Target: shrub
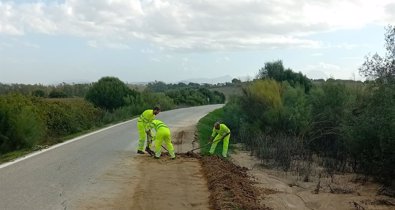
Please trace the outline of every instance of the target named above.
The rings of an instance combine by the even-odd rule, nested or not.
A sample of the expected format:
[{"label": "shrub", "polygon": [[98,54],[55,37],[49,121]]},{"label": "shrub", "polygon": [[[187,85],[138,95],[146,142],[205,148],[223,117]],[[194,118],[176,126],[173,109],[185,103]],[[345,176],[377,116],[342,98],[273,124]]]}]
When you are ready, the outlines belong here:
[{"label": "shrub", "polygon": [[40,116],[39,110],[35,107],[30,98],[17,94],[8,95],[0,96],[0,153],[3,153],[19,149],[32,147],[44,136],[45,132],[45,128],[44,123]]},{"label": "shrub", "polygon": [[91,104],[82,99],[63,99],[61,100],[45,100],[40,102],[41,109],[43,110],[45,122],[47,127],[49,136],[58,137],[71,134],[92,128],[99,123],[102,112]]},{"label": "shrub", "polygon": [[138,93],[135,91],[133,91],[125,84],[117,78],[113,77],[102,77],[98,82],[93,84],[93,85],[89,90],[85,98],[96,106],[111,111],[124,105],[125,103],[124,97],[131,95],[135,95]]}]

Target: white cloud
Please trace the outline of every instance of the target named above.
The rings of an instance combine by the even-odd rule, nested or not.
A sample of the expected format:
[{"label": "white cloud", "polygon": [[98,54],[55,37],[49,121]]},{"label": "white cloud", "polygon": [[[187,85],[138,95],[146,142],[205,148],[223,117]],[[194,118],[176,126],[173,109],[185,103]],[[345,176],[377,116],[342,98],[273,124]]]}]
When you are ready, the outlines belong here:
[{"label": "white cloud", "polygon": [[307,72],[306,71],[306,76],[311,79],[327,79],[329,78],[327,74],[325,72],[318,70],[311,70]]},{"label": "white cloud", "polygon": [[360,80],[364,79],[359,75],[358,69],[357,71],[358,67],[359,64],[355,66],[342,66],[334,64],[322,62],[321,62],[314,64],[305,66],[299,69],[306,74],[308,78],[317,79],[327,79],[332,77],[338,79],[355,79]]},{"label": "white cloud", "polygon": [[157,63],[161,62],[161,59],[157,58],[151,58],[150,60],[154,62],[158,62]]},{"label": "white cloud", "polygon": [[336,71],[341,70],[341,67],[337,65],[328,63],[320,62],[320,63],[313,65],[309,65],[304,68],[306,70],[315,70],[332,71]]},{"label": "white cloud", "polygon": [[222,56],[224,57],[220,57],[216,59],[216,63],[222,63],[229,62],[231,59],[227,56]]},{"label": "white cloud", "polygon": [[140,52],[144,54],[154,54],[155,51],[153,49],[149,48],[143,48],[145,49],[141,49]]},{"label": "white cloud", "polygon": [[385,23],[395,24],[395,3],[393,2],[394,3],[387,4],[385,7],[385,20],[384,18]]},{"label": "white cloud", "polygon": [[96,40],[89,40],[87,43],[88,46],[94,48],[102,48],[119,49],[124,49],[122,50],[130,49],[130,47],[126,44],[125,44],[118,42],[119,43],[104,40],[100,41]]},{"label": "white cloud", "polygon": [[323,53],[312,53],[311,56],[315,57],[319,57],[323,56]]},{"label": "white cloud", "polygon": [[[369,24],[386,24],[395,22],[395,5],[392,0],[378,0],[374,1],[358,0],[343,1],[339,0],[267,0],[263,1],[255,0],[223,0],[213,1],[205,0],[199,1],[189,0],[66,0],[61,3],[56,2],[46,3],[39,1],[32,3],[16,3],[8,1],[0,1],[0,34],[13,35],[20,35],[32,33],[55,34],[84,37],[90,40],[102,40],[110,43],[95,45],[97,47],[110,47],[124,49],[128,42],[136,40],[143,40],[155,45],[159,49],[182,50],[190,51],[203,50],[266,49],[290,47],[307,48],[318,48],[325,47],[321,42],[308,39],[307,35],[339,29],[359,28]],[[87,43],[92,47],[93,42]]]}]

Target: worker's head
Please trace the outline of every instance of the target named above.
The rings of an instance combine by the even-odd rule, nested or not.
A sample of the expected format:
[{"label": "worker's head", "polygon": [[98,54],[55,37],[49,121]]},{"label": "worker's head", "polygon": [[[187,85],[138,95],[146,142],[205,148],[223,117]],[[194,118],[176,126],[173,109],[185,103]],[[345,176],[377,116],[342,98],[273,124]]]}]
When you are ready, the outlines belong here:
[{"label": "worker's head", "polygon": [[218,130],[220,129],[220,122],[216,121],[218,122],[215,122],[214,127],[217,131]]},{"label": "worker's head", "polygon": [[160,109],[158,106],[155,106],[153,109],[153,114],[155,115],[159,114],[161,110]]}]

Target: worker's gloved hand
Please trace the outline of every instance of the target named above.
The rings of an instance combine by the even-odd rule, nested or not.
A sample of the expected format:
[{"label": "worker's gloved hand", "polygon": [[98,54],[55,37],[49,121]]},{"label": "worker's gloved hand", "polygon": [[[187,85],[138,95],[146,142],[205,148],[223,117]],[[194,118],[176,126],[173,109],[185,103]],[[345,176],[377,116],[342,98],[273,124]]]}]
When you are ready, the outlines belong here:
[{"label": "worker's gloved hand", "polygon": [[146,134],[150,137],[152,137],[151,130],[146,130]]}]

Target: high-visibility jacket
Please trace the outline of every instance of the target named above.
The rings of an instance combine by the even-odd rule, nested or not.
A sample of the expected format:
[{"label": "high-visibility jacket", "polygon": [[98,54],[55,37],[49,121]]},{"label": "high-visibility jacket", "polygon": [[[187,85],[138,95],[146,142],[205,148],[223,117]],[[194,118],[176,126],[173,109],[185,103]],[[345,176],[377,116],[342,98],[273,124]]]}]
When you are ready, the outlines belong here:
[{"label": "high-visibility jacket", "polygon": [[214,126],[212,133],[212,135],[210,136],[215,137],[217,135],[221,136],[222,137],[223,137],[228,134],[230,133],[230,129],[224,124],[220,124],[220,128],[218,131]]},{"label": "high-visibility jacket", "polygon": [[156,130],[156,136],[154,137],[155,141],[155,157],[159,158],[161,155],[161,147],[163,142],[165,142],[167,149],[169,153],[172,158],[175,158],[174,147],[171,141],[171,135],[170,130],[166,124],[159,120],[154,120],[150,123],[150,127]]},{"label": "high-visibility jacket", "polygon": [[157,131],[161,128],[167,128],[168,130],[168,126],[163,123],[162,121],[158,120],[154,119],[156,120],[154,120],[151,122],[150,127],[155,129]]},{"label": "high-visibility jacket", "polygon": [[138,122],[142,122],[144,124],[144,128],[149,129],[150,124],[155,118],[155,116],[152,109],[147,109],[149,110],[145,110],[140,116],[138,120]]}]

